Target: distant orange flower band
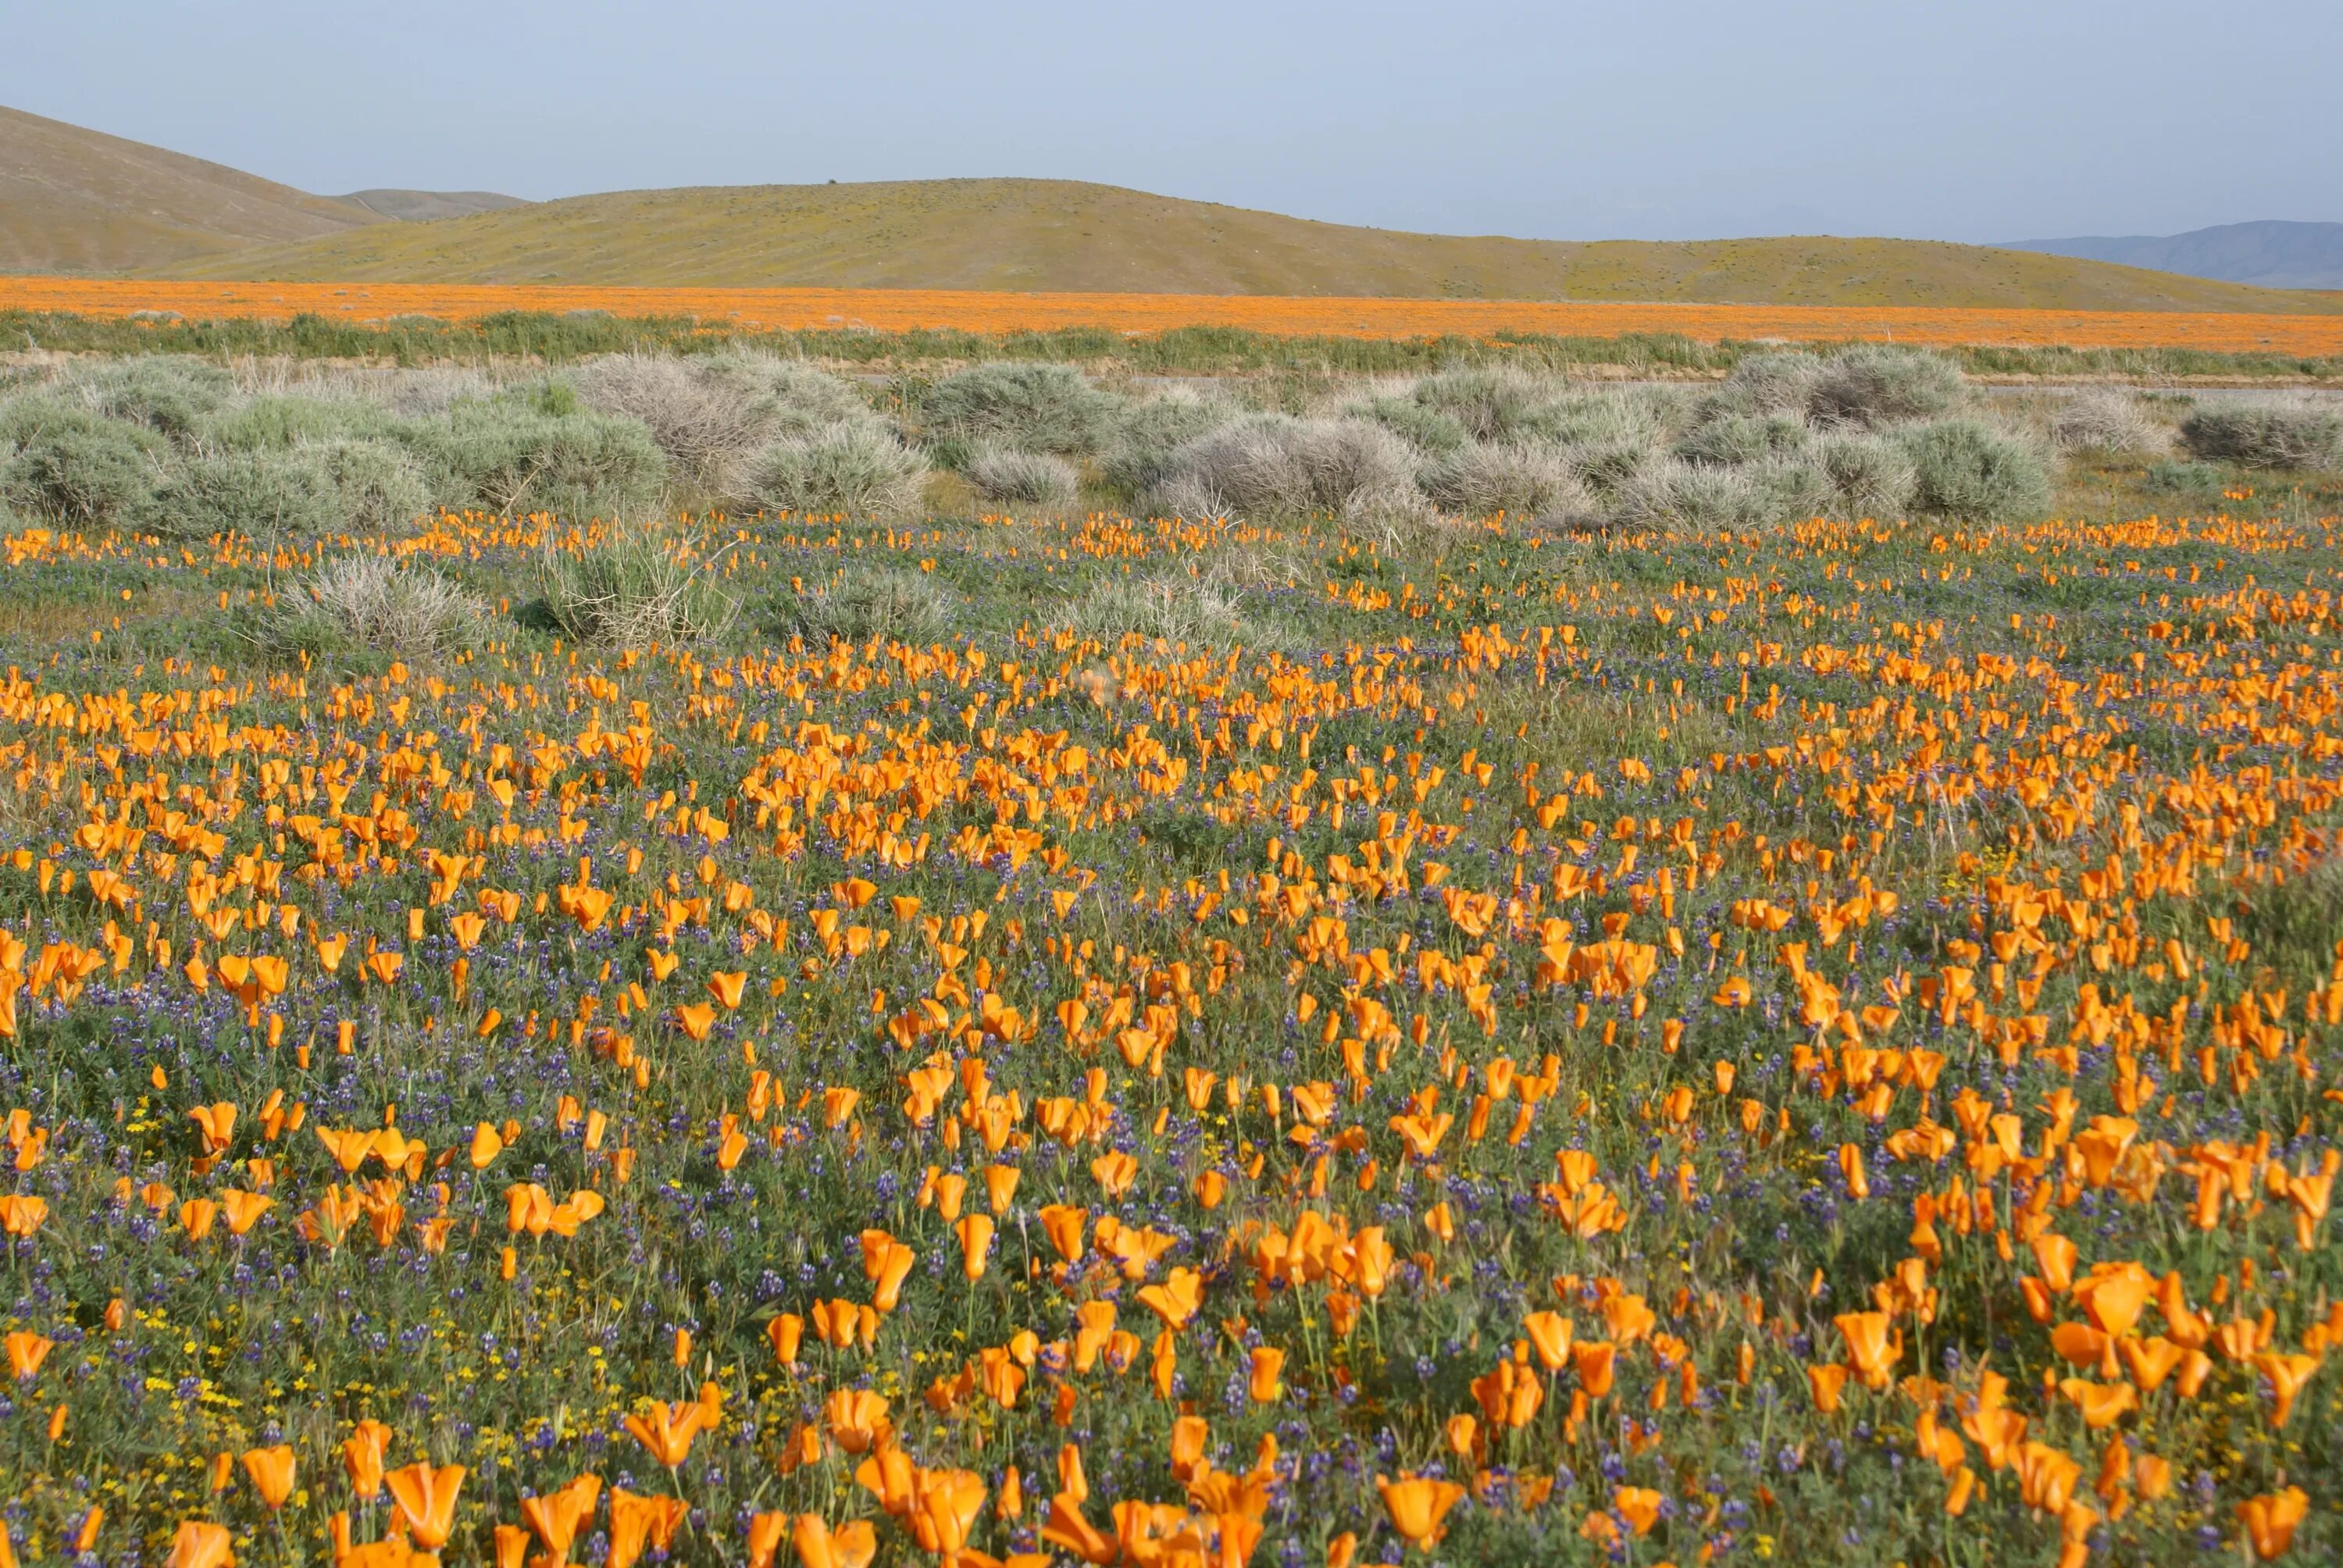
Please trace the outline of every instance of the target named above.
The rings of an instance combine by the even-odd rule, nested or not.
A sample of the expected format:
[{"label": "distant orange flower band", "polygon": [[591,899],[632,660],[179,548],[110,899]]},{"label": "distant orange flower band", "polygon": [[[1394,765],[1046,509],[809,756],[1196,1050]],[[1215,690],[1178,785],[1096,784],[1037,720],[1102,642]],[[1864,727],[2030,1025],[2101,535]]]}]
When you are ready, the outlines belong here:
[{"label": "distant orange flower band", "polygon": [[1276,335],[1407,338],[1448,335],[1488,338],[1505,333],[1601,337],[1665,332],[1701,339],[1882,340],[1936,347],[1983,345],[2090,348],[2187,348],[2215,352],[2343,355],[2343,315],[1553,302],[900,289],[615,287],[520,285],[313,284],[102,280],[0,276],[0,308],[116,317],[150,310],[194,319],[289,317],[303,313],[377,322],[408,314],[462,320],[500,312],[599,310],[621,317],[686,317],[766,330],[949,329],[991,335],[1093,326],[1142,336],[1194,326],[1225,326]]}]

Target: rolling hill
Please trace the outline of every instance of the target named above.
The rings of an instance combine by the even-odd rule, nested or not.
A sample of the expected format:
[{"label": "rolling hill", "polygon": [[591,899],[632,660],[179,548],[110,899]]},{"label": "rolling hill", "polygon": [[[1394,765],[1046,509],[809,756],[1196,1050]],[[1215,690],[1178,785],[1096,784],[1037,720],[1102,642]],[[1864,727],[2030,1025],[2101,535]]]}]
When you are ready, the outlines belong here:
[{"label": "rolling hill", "polygon": [[2308,223],[2269,220],[2213,226],[2168,236],[2091,236],[2015,242],[2008,248],[2088,259],[2274,288],[2343,290],[2343,223]]},{"label": "rolling hill", "polygon": [[1775,238],[1699,242],[1568,242],[1422,235],[1331,224],[1084,183],[1005,178],[649,190],[581,196],[424,224],[379,226],[210,257],[168,269],[172,276],[344,282],[490,282],[717,286],[804,285],[1065,291],[1939,306],[2267,312],[2332,311],[2338,302],[2062,257],[1935,242],[1874,239]]},{"label": "rolling hill", "polygon": [[528,205],[523,199],[485,191],[437,192],[407,189],[368,189],[345,195],[336,199],[361,206],[382,216],[399,221],[427,221],[499,210]]},{"label": "rolling hill", "polygon": [[1076,181],[1001,178],[659,189],[527,203],[491,193],[373,189],[337,197],[311,195],[233,169],[14,110],[0,109],[0,271],[344,283],[554,283],[709,287],[795,286],[1084,292],[2279,313],[2343,313],[2343,300],[2024,250],[1876,238],[1781,237],[1695,242],[1572,242],[1428,235],[1344,226]]},{"label": "rolling hill", "polygon": [[224,166],[0,106],[0,272],[109,272],[166,266],[241,247],[310,238],[385,221],[379,215],[343,201],[307,194]]}]

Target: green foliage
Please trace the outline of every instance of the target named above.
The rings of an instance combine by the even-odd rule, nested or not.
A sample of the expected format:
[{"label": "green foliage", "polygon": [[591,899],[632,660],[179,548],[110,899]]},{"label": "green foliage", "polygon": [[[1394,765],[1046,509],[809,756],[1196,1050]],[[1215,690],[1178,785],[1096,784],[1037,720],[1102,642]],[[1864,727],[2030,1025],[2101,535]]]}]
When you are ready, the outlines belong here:
[{"label": "green foliage", "polygon": [[236,394],[235,379],[226,369],[201,361],[170,356],[146,356],[102,362],[71,375],[60,393],[80,397],[96,412],[110,419],[144,427],[175,441],[190,441],[201,432],[208,417],[226,406]]},{"label": "green foliage", "polygon": [[1953,358],[1936,353],[1875,345],[1859,345],[1839,350],[1824,361],[1809,396],[1807,413],[1819,423],[1877,427],[1936,417],[1956,407],[1964,392],[1961,372]]},{"label": "green foliage", "polygon": [[1175,387],[1148,398],[1127,401],[1119,408],[1100,461],[1100,470],[1106,482],[1126,498],[1135,500],[1155,488],[1163,480],[1172,451],[1183,443],[1237,417],[1238,410],[1227,398]]},{"label": "green foliage", "polygon": [[961,469],[979,498],[990,503],[1059,508],[1072,505],[1079,492],[1080,475],[1071,464],[1050,454],[989,448],[977,452]]},{"label": "green foliage", "polygon": [[1552,436],[1557,404],[1566,387],[1558,377],[1539,376],[1508,366],[1483,366],[1448,370],[1420,379],[1412,389],[1411,399],[1421,407],[1453,421],[1470,438],[1483,442],[1518,441]]},{"label": "green foliage", "polygon": [[351,554],[336,557],[280,593],[275,604],[257,618],[250,635],[259,646],[282,656],[342,657],[362,648],[410,659],[484,646],[492,620],[487,605],[426,565],[402,565],[389,557]]},{"label": "green foliage", "polygon": [[740,605],[717,575],[720,553],[708,549],[706,541],[677,528],[646,523],[620,523],[585,536],[549,534],[538,558],[538,578],[547,616],[568,637],[581,642],[623,647],[699,643],[722,634],[735,620]]},{"label": "green foliage", "polygon": [[2042,516],[2050,504],[2050,488],[2046,467],[2041,455],[2027,442],[1975,419],[1955,418],[1918,425],[1899,432],[1896,438],[1915,467],[1913,506],[1921,512],[1945,518],[1980,521],[2011,520]]},{"label": "green foliage", "polygon": [[1590,500],[1564,455],[1550,447],[1507,442],[1473,443],[1427,464],[1419,476],[1423,491],[1446,513],[1475,519],[1503,513],[1520,520],[1563,509],[1582,509]]},{"label": "green foliage", "polygon": [[1673,454],[1684,461],[1715,466],[1735,466],[1800,453],[1810,441],[1810,433],[1803,419],[1790,413],[1756,415],[1726,413],[1700,424],[1677,440]]},{"label": "green foliage", "polygon": [[186,539],[240,533],[257,539],[313,538],[342,529],[347,519],[340,491],[320,454],[307,448],[283,451],[223,451],[196,454],[174,466],[156,490],[146,512],[146,525],[159,534]]},{"label": "green foliage", "polygon": [[778,631],[803,636],[810,646],[823,646],[836,638],[856,643],[872,640],[926,643],[949,635],[964,607],[961,598],[932,577],[910,567],[854,560],[805,592],[776,597],[771,618]]},{"label": "green foliage", "polygon": [[1068,456],[1091,454],[1112,427],[1117,400],[1092,386],[1081,371],[1064,365],[994,363],[975,366],[939,381],[928,395],[921,413],[928,437]]},{"label": "green foliage", "polygon": [[809,437],[776,442],[753,459],[737,493],[743,506],[812,516],[893,517],[906,514],[918,505],[928,469],[924,459],[876,422],[840,423]]},{"label": "green foliage", "polygon": [[2307,471],[2343,469],[2343,410],[2330,404],[2272,399],[2207,404],[2191,411],[2181,426],[2181,438],[2190,455],[2200,459],[2235,464],[2250,468]]},{"label": "green foliage", "polygon": [[317,442],[297,449],[321,465],[335,491],[341,531],[388,533],[414,520],[432,508],[431,487],[420,464],[404,447],[391,441],[376,439],[338,439]]},{"label": "green foliage", "polygon": [[1833,515],[1852,518],[1889,519],[1900,517],[1910,505],[1916,482],[1916,470],[1909,454],[1890,437],[1833,432],[1815,440],[1806,454],[1827,478],[1834,494]]},{"label": "green foliage", "polygon": [[1462,422],[1452,414],[1408,397],[1379,396],[1349,405],[1343,412],[1352,417],[1366,419],[1387,428],[1420,451],[1436,457],[1460,452],[1473,439]]},{"label": "green foliage", "polygon": [[89,410],[49,397],[22,397],[0,406],[0,494],[23,512],[83,528],[121,527],[143,516],[150,503],[168,450],[163,438],[145,427],[104,418]]},{"label": "green foliage", "polygon": [[407,437],[431,474],[434,496],[445,504],[482,508],[495,513],[546,512],[571,519],[631,517],[656,506],[667,477],[667,461],[639,421],[590,412],[559,413],[548,410],[575,398],[575,393],[550,382],[519,398],[458,403],[436,417],[413,423]]},{"label": "green foliage", "polygon": [[1783,414],[1803,421],[1813,403],[1815,387],[1825,370],[1823,359],[1807,352],[1769,351],[1745,355],[1737,361],[1726,381],[1704,400],[1705,411],[1718,415],[1731,414],[1761,418]]},{"label": "green foliage", "polygon": [[239,450],[283,449],[305,444],[347,439],[392,438],[399,432],[400,421],[379,404],[350,397],[287,392],[254,397],[215,413],[201,427],[203,443]]},{"label": "green foliage", "polygon": [[2142,487],[2148,494],[2162,496],[2184,495],[2203,498],[2217,495],[2226,483],[2222,470],[2213,464],[2191,461],[2165,461],[2151,466],[2143,477]]},{"label": "green foliage", "polygon": [[1301,420],[1280,415],[1252,415],[1184,443],[1170,457],[1153,504],[1162,515],[1198,518],[1232,514],[1252,518],[1329,515],[1346,524],[1381,526],[1413,520],[1423,514],[1423,498],[1414,482],[1414,454],[1386,428],[1357,419]]}]

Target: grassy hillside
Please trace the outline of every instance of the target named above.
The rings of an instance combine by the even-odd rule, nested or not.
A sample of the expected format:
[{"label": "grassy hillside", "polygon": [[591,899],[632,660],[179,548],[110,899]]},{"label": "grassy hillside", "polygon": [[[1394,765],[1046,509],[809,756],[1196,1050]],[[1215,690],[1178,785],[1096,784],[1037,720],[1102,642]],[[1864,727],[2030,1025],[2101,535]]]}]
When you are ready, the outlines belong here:
[{"label": "grassy hillside", "polygon": [[377,188],[348,193],[337,199],[361,206],[380,216],[401,221],[424,221],[455,217],[528,205],[523,199],[485,191],[442,192],[396,188]]},{"label": "grassy hillside", "polygon": [[383,223],[382,216],[348,202],[311,195],[213,163],[0,106],[0,272],[39,273],[108,272],[166,266],[237,248],[301,240]]},{"label": "grassy hillside", "polygon": [[837,185],[682,188],[576,197],[427,224],[384,226],[198,260],[169,269],[172,276],[362,282],[552,282],[617,285],[909,286],[1041,290],[1994,307],[2271,312],[2334,311],[2337,302],[2081,260],[1940,243],[1868,239],[1781,238],[1689,243],[1539,241],[1419,235],[1335,225],[1072,181],[975,179]]}]

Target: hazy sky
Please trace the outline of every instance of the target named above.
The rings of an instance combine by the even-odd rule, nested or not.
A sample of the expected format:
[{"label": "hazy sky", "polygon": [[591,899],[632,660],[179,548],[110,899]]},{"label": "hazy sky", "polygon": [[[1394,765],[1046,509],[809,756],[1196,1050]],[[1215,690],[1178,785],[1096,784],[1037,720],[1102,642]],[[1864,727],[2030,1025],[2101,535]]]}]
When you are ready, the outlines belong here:
[{"label": "hazy sky", "polygon": [[2253,218],[2343,219],[2343,5],[2334,0],[1609,0],[1604,4],[1279,4],[1272,0],[953,5],[867,0],[812,5],[729,0],[336,3],[332,0],[0,0],[0,103],[185,151],[323,193],[378,186],[497,189],[532,198],[639,186],[1002,175],[1075,177],[1332,220],[1413,229],[1570,238],[1832,232],[1972,240],[2164,232]]}]

